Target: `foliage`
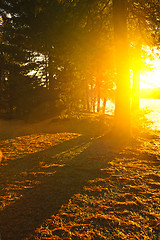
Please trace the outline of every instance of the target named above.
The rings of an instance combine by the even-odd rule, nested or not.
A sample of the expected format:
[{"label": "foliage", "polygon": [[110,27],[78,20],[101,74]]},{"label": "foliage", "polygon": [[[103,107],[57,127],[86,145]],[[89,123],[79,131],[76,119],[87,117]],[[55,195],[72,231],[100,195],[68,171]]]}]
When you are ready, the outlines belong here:
[{"label": "foliage", "polygon": [[[104,100],[104,108],[106,99],[110,98],[114,98],[115,81],[116,72],[115,67],[114,46],[112,12],[112,1],[107,1],[101,0],[95,1],[84,0],[80,1],[40,0],[35,0],[31,2],[30,0],[3,0],[1,3],[0,12],[2,17],[0,25],[1,63],[1,87],[1,103],[0,105],[1,113],[8,113],[12,116],[27,115],[41,106],[47,105],[50,112],[59,113],[63,108],[75,110],[100,111],[100,101]],[[139,43],[154,46],[159,44],[159,3],[156,1],[130,0],[128,3],[128,28],[130,47],[130,54],[134,61],[134,50]]]}]

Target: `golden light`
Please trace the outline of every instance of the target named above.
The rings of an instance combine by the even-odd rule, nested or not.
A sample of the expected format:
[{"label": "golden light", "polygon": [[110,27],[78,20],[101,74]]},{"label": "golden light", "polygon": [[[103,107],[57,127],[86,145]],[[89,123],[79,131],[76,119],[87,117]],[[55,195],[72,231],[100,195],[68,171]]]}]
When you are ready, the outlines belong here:
[{"label": "golden light", "polygon": [[143,89],[147,89],[145,88],[149,89],[158,88],[160,87],[160,60],[157,56],[154,60],[147,59],[145,60],[146,64],[149,64],[151,69],[145,72],[140,75],[140,88]]}]

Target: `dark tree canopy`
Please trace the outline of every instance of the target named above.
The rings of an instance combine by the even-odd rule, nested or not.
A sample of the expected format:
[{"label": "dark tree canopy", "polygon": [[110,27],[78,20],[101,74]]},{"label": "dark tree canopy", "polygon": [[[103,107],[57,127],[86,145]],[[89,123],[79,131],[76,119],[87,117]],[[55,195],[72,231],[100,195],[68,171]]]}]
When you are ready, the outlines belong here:
[{"label": "dark tree canopy", "polygon": [[[1,21],[0,24],[0,45],[1,49],[0,56],[0,111],[1,115],[7,115],[11,117],[20,117],[39,112],[46,116],[60,114],[62,110],[71,112],[78,111],[105,112],[105,106],[108,99],[114,100],[116,87],[116,104],[115,115],[117,123],[122,121],[129,129],[130,121],[130,105],[131,97],[130,70],[134,71],[134,75],[137,80],[140,72],[134,68],[136,62],[140,65],[142,55],[139,50],[139,61],[135,59],[135,53],[142,45],[159,46],[159,31],[160,5],[158,1],[130,0],[126,1],[82,0],[68,1],[56,0],[36,0],[32,1],[28,0],[2,0],[0,8]],[[137,92],[138,86],[138,80],[135,88]],[[115,59],[115,47],[117,53]]]}]

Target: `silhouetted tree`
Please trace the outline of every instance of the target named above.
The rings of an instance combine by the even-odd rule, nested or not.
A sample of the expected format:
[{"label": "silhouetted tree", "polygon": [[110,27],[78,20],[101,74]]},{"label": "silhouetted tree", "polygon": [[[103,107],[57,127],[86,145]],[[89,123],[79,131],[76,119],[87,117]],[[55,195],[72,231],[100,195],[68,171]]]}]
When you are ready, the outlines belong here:
[{"label": "silhouetted tree", "polygon": [[113,9],[114,31],[115,40],[116,52],[116,57],[117,81],[116,83],[117,87],[116,91],[115,114],[115,124],[116,132],[122,131],[122,132],[126,134],[130,134],[130,104],[131,96],[130,71],[128,63],[128,48],[127,27],[127,0],[114,0],[113,3]]}]

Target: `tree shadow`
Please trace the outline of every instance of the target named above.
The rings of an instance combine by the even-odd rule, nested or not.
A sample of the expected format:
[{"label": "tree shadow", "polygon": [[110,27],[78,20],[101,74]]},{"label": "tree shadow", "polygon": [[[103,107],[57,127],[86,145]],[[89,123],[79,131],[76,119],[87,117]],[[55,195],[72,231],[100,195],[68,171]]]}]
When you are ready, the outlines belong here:
[{"label": "tree shadow", "polygon": [[106,173],[102,173],[101,169],[107,168],[109,162],[113,160],[119,153],[126,143],[120,141],[110,137],[93,139],[84,137],[78,139],[74,139],[51,148],[45,151],[31,155],[22,159],[17,159],[9,164],[3,171],[3,183],[2,196],[4,190],[14,196],[6,207],[2,210],[1,217],[1,230],[2,240],[11,240],[24,239],[31,234],[33,234],[36,228],[52,215],[57,214],[61,207],[63,205],[68,202],[73,195],[81,191],[87,182],[92,179],[106,177]]}]

